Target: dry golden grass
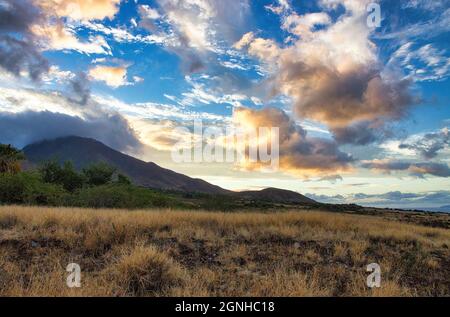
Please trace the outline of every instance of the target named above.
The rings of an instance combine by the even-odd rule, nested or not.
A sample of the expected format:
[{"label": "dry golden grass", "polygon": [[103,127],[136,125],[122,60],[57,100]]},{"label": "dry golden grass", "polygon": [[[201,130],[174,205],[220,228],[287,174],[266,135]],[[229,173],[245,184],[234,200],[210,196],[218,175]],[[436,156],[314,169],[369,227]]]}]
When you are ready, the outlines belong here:
[{"label": "dry golden grass", "polygon": [[[379,217],[329,213],[317,211],[308,212],[252,213],[185,212],[165,210],[126,211],[86,210],[71,208],[12,207],[0,207],[0,296],[276,296],[424,296],[450,295],[450,230],[408,224]],[[382,270],[382,286],[376,290],[366,287],[366,266],[373,262],[379,263]],[[64,270],[69,263],[78,263],[82,268],[81,288],[68,288],[66,284],[68,273]]]}]

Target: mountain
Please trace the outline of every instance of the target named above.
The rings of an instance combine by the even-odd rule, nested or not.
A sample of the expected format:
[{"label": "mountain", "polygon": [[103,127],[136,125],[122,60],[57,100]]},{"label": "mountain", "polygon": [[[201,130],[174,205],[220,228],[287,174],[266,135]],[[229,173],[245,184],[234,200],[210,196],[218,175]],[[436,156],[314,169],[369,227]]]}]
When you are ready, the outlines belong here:
[{"label": "mountain", "polygon": [[274,188],[268,188],[258,191],[245,191],[236,193],[236,195],[242,198],[252,200],[267,201],[277,203],[285,203],[308,204],[316,204],[315,201],[307,197],[296,192]]},{"label": "mountain", "polygon": [[212,184],[200,179],[195,179],[168,169],[163,168],[156,164],[151,162],[145,162],[115,150],[98,141],[93,139],[74,136],[42,141],[26,146],[23,151],[27,159],[25,167],[33,167],[44,161],[55,159],[61,162],[70,161],[74,164],[75,168],[79,170],[93,163],[100,162],[104,162],[114,167],[121,173],[126,175],[137,185],[149,188],[173,190],[188,192],[195,192],[213,194],[231,195],[238,199],[243,199],[274,202],[279,203],[316,203],[315,201],[295,192],[273,188],[268,188],[261,191],[255,191],[233,192]]},{"label": "mountain", "polygon": [[161,167],[154,163],[150,162],[145,162],[117,151],[93,139],[72,136],[51,140],[47,140],[26,146],[23,151],[30,165],[36,165],[46,160],[55,159],[60,162],[69,161],[73,162],[75,168],[80,169],[96,162],[104,162],[116,168],[119,172],[128,176],[136,185],[151,188],[176,190],[190,192],[199,192],[213,194],[226,194],[230,192],[200,179],[195,179]]}]

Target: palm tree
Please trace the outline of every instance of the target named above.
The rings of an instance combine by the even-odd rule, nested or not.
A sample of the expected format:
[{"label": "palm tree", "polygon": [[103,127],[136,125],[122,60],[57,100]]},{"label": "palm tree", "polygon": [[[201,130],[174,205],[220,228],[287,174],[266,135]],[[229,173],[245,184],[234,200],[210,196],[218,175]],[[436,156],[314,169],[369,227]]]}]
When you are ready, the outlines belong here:
[{"label": "palm tree", "polygon": [[12,173],[14,174],[20,172],[21,169],[20,162],[26,158],[23,153],[10,145],[0,144],[0,173]]}]

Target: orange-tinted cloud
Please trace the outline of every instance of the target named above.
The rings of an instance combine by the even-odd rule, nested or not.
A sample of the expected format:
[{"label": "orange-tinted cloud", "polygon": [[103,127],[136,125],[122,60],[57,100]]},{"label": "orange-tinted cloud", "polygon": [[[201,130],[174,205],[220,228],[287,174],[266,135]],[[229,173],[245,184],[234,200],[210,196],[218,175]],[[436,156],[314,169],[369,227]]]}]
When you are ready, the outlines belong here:
[{"label": "orange-tinted cloud", "polygon": [[107,85],[115,88],[126,85],[128,84],[127,77],[127,67],[123,66],[109,66],[100,65],[90,68],[89,75],[92,79],[105,82]]},{"label": "orange-tinted cloud", "polygon": [[121,0],[35,0],[35,3],[50,15],[55,15],[59,17],[67,17],[76,20],[102,20],[106,18],[113,18],[118,11]]}]

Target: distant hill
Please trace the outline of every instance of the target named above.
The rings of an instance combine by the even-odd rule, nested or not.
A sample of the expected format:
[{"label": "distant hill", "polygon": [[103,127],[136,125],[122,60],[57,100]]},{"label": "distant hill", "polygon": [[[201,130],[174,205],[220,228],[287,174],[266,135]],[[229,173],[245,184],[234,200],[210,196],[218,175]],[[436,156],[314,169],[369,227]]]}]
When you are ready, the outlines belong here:
[{"label": "distant hill", "polygon": [[245,191],[236,193],[239,197],[247,199],[254,200],[268,201],[278,203],[287,203],[310,204],[316,204],[315,201],[305,196],[293,191],[285,190],[274,188],[269,188],[259,191]]},{"label": "distant hill", "polygon": [[66,161],[72,161],[76,169],[80,169],[96,162],[105,162],[110,165],[115,167],[121,173],[126,175],[137,185],[149,188],[213,194],[231,195],[238,198],[243,199],[274,202],[279,203],[315,203],[315,201],[295,192],[273,188],[268,188],[261,191],[255,191],[233,192],[212,184],[200,179],[195,179],[168,169],[163,168],[156,164],[151,162],[145,162],[115,150],[98,141],[93,139],[73,136],[51,140],[47,140],[26,146],[23,150],[27,158],[26,166],[30,167],[35,166],[44,161],[55,159],[62,163]]}]

